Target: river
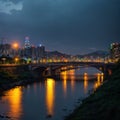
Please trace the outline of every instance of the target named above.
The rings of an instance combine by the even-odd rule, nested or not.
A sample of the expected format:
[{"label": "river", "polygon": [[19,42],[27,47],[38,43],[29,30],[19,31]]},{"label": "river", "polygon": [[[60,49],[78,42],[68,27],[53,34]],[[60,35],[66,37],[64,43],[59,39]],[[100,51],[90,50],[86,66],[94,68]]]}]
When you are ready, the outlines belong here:
[{"label": "river", "polygon": [[85,98],[89,95],[89,90],[94,90],[99,87],[102,83],[104,78],[103,73],[102,73],[96,69],[91,67],[89,68],[85,67],[85,68],[74,69],[66,71],[61,72],[60,77],[60,79],[56,79],[46,78],[45,81],[42,81],[25,86],[22,86],[14,88],[4,92],[4,96],[0,96],[0,115],[8,117],[9,118],[0,118],[0,120],[9,120],[7,119],[14,120],[64,120],[65,116],[70,114],[75,108],[81,104],[81,100]]}]

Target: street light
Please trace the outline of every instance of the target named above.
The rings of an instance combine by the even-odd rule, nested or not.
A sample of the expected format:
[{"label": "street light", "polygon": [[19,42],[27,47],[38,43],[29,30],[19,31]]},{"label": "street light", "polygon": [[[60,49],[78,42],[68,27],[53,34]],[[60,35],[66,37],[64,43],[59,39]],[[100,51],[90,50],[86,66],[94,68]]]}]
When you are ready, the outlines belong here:
[{"label": "street light", "polygon": [[16,41],[15,43],[12,44],[13,48],[14,49],[18,49],[19,45]]},{"label": "street light", "polygon": [[16,57],[15,60],[16,65],[17,64],[19,60],[20,59]]},{"label": "street light", "polygon": [[13,47],[16,48],[18,48],[18,43],[13,43]]},{"label": "street light", "polygon": [[6,58],[2,58],[3,64],[5,64]]},{"label": "street light", "polygon": [[20,45],[16,42],[12,44],[12,46],[14,50],[14,57],[16,55],[17,57],[17,51],[19,46]]}]

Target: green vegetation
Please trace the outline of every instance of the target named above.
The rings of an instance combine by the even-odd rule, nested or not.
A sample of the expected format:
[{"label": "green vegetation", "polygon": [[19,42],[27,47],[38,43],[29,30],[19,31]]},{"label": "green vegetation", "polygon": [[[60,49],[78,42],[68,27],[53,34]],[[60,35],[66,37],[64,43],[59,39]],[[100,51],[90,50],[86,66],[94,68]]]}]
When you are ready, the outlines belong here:
[{"label": "green vegetation", "polygon": [[30,71],[23,72],[22,74],[13,74],[9,72],[4,71],[0,71],[0,92],[11,88],[19,85],[24,85],[35,81],[35,78],[34,77]]},{"label": "green vegetation", "polygon": [[70,116],[66,117],[66,119],[64,120],[120,120],[120,63],[118,63],[117,67],[113,69],[113,73],[109,80],[105,82],[102,86],[97,89],[94,93],[84,100],[83,101],[80,107],[75,110]]}]

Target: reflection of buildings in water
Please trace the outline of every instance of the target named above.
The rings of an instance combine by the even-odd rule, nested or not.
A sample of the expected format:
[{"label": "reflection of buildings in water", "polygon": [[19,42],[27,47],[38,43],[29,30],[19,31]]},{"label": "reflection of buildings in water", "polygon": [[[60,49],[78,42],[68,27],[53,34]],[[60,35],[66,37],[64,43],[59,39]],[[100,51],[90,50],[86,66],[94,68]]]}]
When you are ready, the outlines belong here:
[{"label": "reflection of buildings in water", "polygon": [[69,70],[69,77],[71,81],[71,87],[72,91],[74,91],[75,85],[75,70],[73,69],[71,70]]},{"label": "reflection of buildings in water", "polygon": [[84,91],[86,94],[88,87],[88,74],[86,73],[84,73]]},{"label": "reflection of buildings in water", "polygon": [[97,81],[100,82],[101,76],[101,74],[99,72],[97,75]]},{"label": "reflection of buildings in water", "polygon": [[70,70],[69,70],[61,72],[61,77],[63,81],[63,86],[64,94],[66,97],[67,87],[67,80],[70,80],[71,84],[71,90],[74,91],[75,83],[75,71],[76,70],[72,69]]},{"label": "reflection of buildings in water", "polygon": [[53,115],[54,113],[54,103],[55,95],[54,97],[55,93],[55,83],[54,79],[52,79],[48,78],[46,81],[46,99],[47,111],[49,115]]},{"label": "reflection of buildings in water", "polygon": [[104,78],[104,74],[102,72],[101,74],[101,82],[103,82]]},{"label": "reflection of buildings in water", "polygon": [[22,94],[21,87],[17,87],[17,88],[12,89],[7,92],[6,94],[7,95],[3,97],[3,101],[6,101],[8,104],[9,108],[7,109],[9,109],[8,116],[10,116],[11,118],[11,116],[17,119],[20,119],[22,111],[22,103],[21,102],[22,98]]},{"label": "reflection of buildings in water", "polygon": [[102,73],[98,73],[97,76],[97,80],[94,85],[94,90],[96,90],[102,83],[104,79],[104,74]]},{"label": "reflection of buildings in water", "polygon": [[65,71],[61,73],[61,77],[63,81],[63,86],[64,94],[66,97],[67,87],[67,71]]},{"label": "reflection of buildings in water", "polygon": [[[104,74],[102,73],[97,73],[97,80],[94,84],[94,90],[96,90],[102,83],[104,79]],[[86,94],[88,87],[88,79],[89,81],[88,74],[86,73],[84,73],[84,91]]]},{"label": "reflection of buildings in water", "polygon": [[88,80],[88,74],[86,73],[84,73],[84,80]]},{"label": "reflection of buildings in water", "polygon": [[67,80],[64,79],[63,82],[63,86],[64,94],[66,97],[67,89]]}]

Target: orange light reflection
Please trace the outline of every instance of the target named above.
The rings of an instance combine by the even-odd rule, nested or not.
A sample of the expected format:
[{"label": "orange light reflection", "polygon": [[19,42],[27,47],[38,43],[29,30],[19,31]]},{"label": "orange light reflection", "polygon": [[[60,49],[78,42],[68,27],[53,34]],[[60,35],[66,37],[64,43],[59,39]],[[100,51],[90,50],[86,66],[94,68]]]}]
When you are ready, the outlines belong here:
[{"label": "orange light reflection", "polygon": [[61,76],[63,80],[63,86],[64,94],[66,97],[67,87],[67,71],[65,71],[61,73]]},{"label": "orange light reflection", "polygon": [[22,96],[21,87],[19,87],[9,90],[6,94],[8,95],[4,96],[3,100],[8,101],[9,107],[10,110],[9,111],[11,112],[9,112],[8,116],[13,116],[15,118],[20,119],[20,118],[22,111],[22,103],[21,105]]},{"label": "orange light reflection", "polygon": [[94,90],[96,90],[102,83],[104,79],[104,74],[102,73],[100,74],[99,72],[97,75],[97,80],[94,85]]},{"label": "orange light reflection", "polygon": [[88,74],[86,73],[84,73],[84,92],[86,93],[87,92],[88,84]]},{"label": "orange light reflection", "polygon": [[54,113],[54,103],[55,95],[54,97],[55,93],[54,94],[55,90],[55,83],[54,79],[48,78],[46,82],[46,88],[47,86],[46,91],[46,102],[48,115],[53,115]]},{"label": "orange light reflection", "polygon": [[72,91],[74,91],[75,83],[75,70],[73,69],[69,71],[69,76],[71,81],[71,85]]}]

